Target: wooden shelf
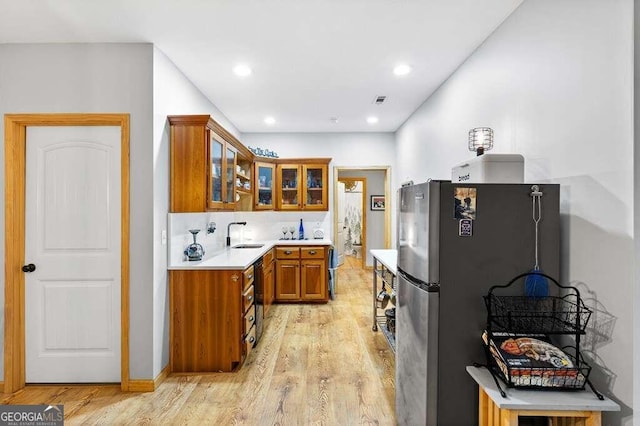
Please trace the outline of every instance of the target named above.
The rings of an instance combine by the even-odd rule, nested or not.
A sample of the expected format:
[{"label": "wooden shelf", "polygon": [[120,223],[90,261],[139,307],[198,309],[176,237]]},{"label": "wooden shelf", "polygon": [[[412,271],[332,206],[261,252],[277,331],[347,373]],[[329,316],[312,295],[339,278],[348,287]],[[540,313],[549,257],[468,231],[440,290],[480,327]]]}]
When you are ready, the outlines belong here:
[{"label": "wooden shelf", "polygon": [[236,176],[243,179],[248,180],[252,179],[248,176],[244,174],[236,172]]},{"label": "wooden shelf", "polygon": [[241,195],[252,195],[252,193],[251,189],[247,189],[238,187],[236,187],[236,191]]}]

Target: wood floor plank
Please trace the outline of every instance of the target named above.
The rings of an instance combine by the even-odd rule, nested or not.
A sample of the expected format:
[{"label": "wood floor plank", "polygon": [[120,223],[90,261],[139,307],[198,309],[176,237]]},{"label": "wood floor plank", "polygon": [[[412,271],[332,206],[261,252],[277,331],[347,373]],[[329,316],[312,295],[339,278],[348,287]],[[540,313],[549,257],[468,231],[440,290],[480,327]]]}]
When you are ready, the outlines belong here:
[{"label": "wood floor plank", "polygon": [[394,425],[395,361],[394,355],[382,333],[371,331],[372,271],[360,269],[360,259],[347,258],[347,262],[337,270],[337,298],[326,304],[285,304],[271,306],[262,338],[239,370],[233,373],[187,374],[169,375],[153,393],[122,393],[118,386],[71,385],[51,386],[29,386],[13,394],[0,394],[1,404],[63,404],[65,408],[65,423],[71,425],[105,424],[114,425],[145,424],[194,425],[210,424],[231,425]]}]

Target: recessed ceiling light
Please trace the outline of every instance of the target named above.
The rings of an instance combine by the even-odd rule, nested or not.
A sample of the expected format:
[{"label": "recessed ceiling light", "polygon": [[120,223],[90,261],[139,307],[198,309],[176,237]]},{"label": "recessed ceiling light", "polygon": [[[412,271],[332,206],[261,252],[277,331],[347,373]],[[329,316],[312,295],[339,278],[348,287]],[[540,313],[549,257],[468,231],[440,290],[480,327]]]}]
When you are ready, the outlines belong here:
[{"label": "recessed ceiling light", "polygon": [[264,122],[269,125],[273,125],[275,122],[275,118],[271,116],[267,116],[266,118],[265,116]]},{"label": "recessed ceiling light", "polygon": [[393,69],[393,73],[397,76],[403,76],[409,74],[412,70],[412,69],[409,65],[405,64],[399,64]]},{"label": "recessed ceiling light", "polygon": [[245,77],[249,76],[252,72],[251,68],[248,66],[244,64],[238,64],[233,68],[233,72],[238,76],[241,77]]},{"label": "recessed ceiling light", "polygon": [[375,124],[379,122],[378,117],[372,116],[368,116],[366,120],[369,124]]}]

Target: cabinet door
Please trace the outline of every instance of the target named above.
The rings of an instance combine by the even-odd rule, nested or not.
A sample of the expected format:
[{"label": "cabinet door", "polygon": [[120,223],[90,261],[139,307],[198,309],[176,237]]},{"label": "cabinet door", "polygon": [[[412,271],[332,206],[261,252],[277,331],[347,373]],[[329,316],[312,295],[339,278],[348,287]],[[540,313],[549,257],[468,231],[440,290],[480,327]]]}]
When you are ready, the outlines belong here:
[{"label": "cabinet door", "polygon": [[278,176],[278,210],[300,210],[302,206],[301,191],[302,184],[300,181],[301,166],[294,164],[280,164],[277,166]]},{"label": "cabinet door", "polygon": [[302,300],[328,300],[327,285],[327,273],[326,262],[323,260],[301,260],[301,296]]},{"label": "cabinet door", "polygon": [[328,192],[327,188],[328,174],[328,169],[327,165],[317,164],[309,164],[307,165],[303,165],[303,176],[305,185],[303,203],[303,210],[328,210]]},{"label": "cabinet door", "polygon": [[218,209],[223,207],[225,184],[225,175],[226,171],[223,166],[225,145],[224,142],[217,140],[212,132],[209,132],[209,181],[207,207],[211,209]]},{"label": "cabinet door", "polygon": [[237,271],[183,270],[170,272],[170,326],[171,370],[175,372],[201,372],[232,371],[242,360],[242,349],[243,323],[241,291],[241,281]]},{"label": "cabinet door", "polygon": [[224,203],[229,207],[233,204],[235,204],[236,198],[235,188],[241,186],[242,184],[240,180],[236,180],[236,151],[232,147],[227,144],[225,147],[225,182]]},{"label": "cabinet door", "polygon": [[281,301],[296,301],[300,299],[300,264],[299,260],[278,260],[276,263],[276,300]]},{"label": "cabinet door", "polygon": [[209,133],[209,180],[207,208],[213,210],[217,210],[221,209],[230,210],[235,208],[236,162],[236,150],[210,130]]},{"label": "cabinet door", "polygon": [[255,171],[254,175],[256,176],[255,189],[255,210],[272,210],[275,206],[274,188],[275,182],[275,164],[260,162],[255,162]]},{"label": "cabinet door", "polygon": [[270,307],[274,300],[275,290],[275,282],[274,280],[275,276],[274,263],[272,260],[263,270],[264,301],[263,302],[264,310],[263,314],[266,316]]}]

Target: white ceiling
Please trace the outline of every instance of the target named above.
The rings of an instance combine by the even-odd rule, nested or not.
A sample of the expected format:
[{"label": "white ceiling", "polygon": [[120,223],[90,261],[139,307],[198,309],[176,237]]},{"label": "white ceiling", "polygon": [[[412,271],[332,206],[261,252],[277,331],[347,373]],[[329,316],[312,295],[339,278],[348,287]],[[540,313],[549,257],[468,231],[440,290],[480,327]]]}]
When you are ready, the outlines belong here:
[{"label": "white ceiling", "polygon": [[[83,42],[148,42],[156,44],[241,132],[324,132],[395,131],[428,97],[487,37],[524,0],[0,0],[0,43]],[[233,74],[232,68],[239,62],[251,65],[253,75],[240,79]],[[409,64],[414,71],[405,77],[393,76],[392,67],[401,62]],[[372,103],[377,95],[388,96],[383,106]],[[380,118],[376,125],[368,124],[365,119],[372,114]],[[266,115],[274,116],[276,123],[270,126],[262,122]]]}]

